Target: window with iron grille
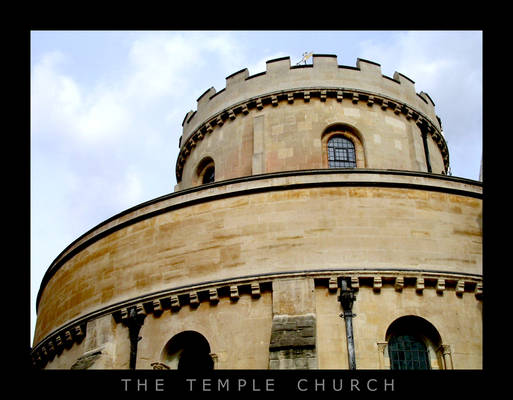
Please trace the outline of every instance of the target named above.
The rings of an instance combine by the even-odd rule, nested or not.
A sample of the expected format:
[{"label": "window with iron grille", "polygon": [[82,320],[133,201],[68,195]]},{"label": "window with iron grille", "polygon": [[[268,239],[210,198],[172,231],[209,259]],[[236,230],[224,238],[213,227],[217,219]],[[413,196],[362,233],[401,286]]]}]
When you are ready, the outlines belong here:
[{"label": "window with iron grille", "polygon": [[408,335],[398,335],[390,338],[388,345],[391,369],[402,370],[425,370],[430,368],[429,358],[427,348],[424,342],[414,336]]},{"label": "window with iron grille", "polygon": [[338,135],[330,138],[328,142],[328,164],[330,168],[355,168],[356,166],[355,147],[352,141],[343,136]]}]

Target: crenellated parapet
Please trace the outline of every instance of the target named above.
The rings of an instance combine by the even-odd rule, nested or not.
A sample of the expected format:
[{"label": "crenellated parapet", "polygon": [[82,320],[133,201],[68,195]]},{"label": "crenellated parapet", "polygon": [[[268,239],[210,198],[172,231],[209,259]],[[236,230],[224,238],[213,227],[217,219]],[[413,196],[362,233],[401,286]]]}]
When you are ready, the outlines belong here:
[{"label": "crenellated parapet", "polygon": [[447,146],[441,130],[440,122],[435,112],[434,103],[428,94],[424,92],[417,93],[413,81],[399,72],[395,72],[392,78],[383,75],[379,64],[362,59],[357,59],[356,67],[338,65],[336,55],[313,55],[313,64],[292,66],[288,57],[267,61],[266,71],[250,76],[247,68],[226,77],[226,87],[218,92],[212,86],[197,99],[197,110],[188,112],[182,122],[183,132],[180,142],[180,151],[176,166],[176,177],[180,183],[184,164],[193,148],[207,135],[227,122],[246,115],[252,110],[260,111],[267,106],[275,107],[281,104],[291,104],[295,101],[309,102],[315,100],[325,102],[329,97],[339,102],[349,101],[354,104],[362,102],[370,107],[378,107],[385,111],[392,112],[414,122],[431,136],[440,149],[447,172],[449,165],[449,156]]}]

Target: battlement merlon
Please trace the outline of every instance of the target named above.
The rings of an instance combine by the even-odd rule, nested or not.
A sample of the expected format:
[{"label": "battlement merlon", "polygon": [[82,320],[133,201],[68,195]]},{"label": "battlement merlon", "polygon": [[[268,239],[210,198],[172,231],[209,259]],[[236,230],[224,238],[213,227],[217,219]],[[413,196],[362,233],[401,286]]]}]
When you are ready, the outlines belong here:
[{"label": "battlement merlon", "polygon": [[219,91],[212,87],[203,93],[197,100],[197,110],[188,112],[183,121],[182,147],[190,136],[194,132],[213,116],[229,108],[253,98],[263,97],[267,94],[279,91],[296,90],[307,88],[333,88],[352,89],[371,93],[391,99],[400,104],[405,104],[427,117],[434,126],[441,130],[432,99],[424,92],[416,93],[414,81],[396,71],[392,78],[382,75],[380,64],[360,58],[357,59],[356,67],[338,65],[337,56],[326,54],[313,54],[313,64],[292,66],[289,56],[266,61],[266,72],[250,75],[247,67],[226,77],[226,87]]}]

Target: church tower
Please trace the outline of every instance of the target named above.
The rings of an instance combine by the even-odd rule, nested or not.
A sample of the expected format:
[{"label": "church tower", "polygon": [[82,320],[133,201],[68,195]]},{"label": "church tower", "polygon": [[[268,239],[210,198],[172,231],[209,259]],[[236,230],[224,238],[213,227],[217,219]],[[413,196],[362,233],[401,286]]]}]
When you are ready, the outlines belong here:
[{"label": "church tower", "polygon": [[38,297],[38,316],[32,359],[38,368],[227,369],[482,369],[482,182],[449,176],[449,153],[432,98],[425,92],[416,93],[414,81],[396,71],[392,77],[383,76],[379,64],[358,58],[355,67],[339,65],[335,55],[313,54],[312,64],[292,65],[288,56],[266,62],[266,71],[251,76],[246,68],[227,77],[224,90],[207,89],[197,100],[197,109],[184,115],[175,172],[177,183],[172,193],[141,204],[111,217],[77,239],[56,258],[44,277]]}]

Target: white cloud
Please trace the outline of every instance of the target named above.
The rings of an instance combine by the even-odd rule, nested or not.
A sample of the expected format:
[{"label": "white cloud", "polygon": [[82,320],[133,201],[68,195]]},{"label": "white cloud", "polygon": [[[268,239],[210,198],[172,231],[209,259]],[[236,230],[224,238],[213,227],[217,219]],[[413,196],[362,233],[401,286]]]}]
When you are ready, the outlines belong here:
[{"label": "white cloud", "polygon": [[448,143],[451,168],[454,175],[474,179],[478,179],[482,148],[482,36],[480,32],[432,32],[415,31],[411,32],[396,32],[394,41],[385,43],[371,40],[361,41],[360,46],[360,56],[381,64],[383,74],[391,77],[396,70],[414,80],[416,92],[427,92],[435,103],[436,114],[441,118],[445,137]]}]

